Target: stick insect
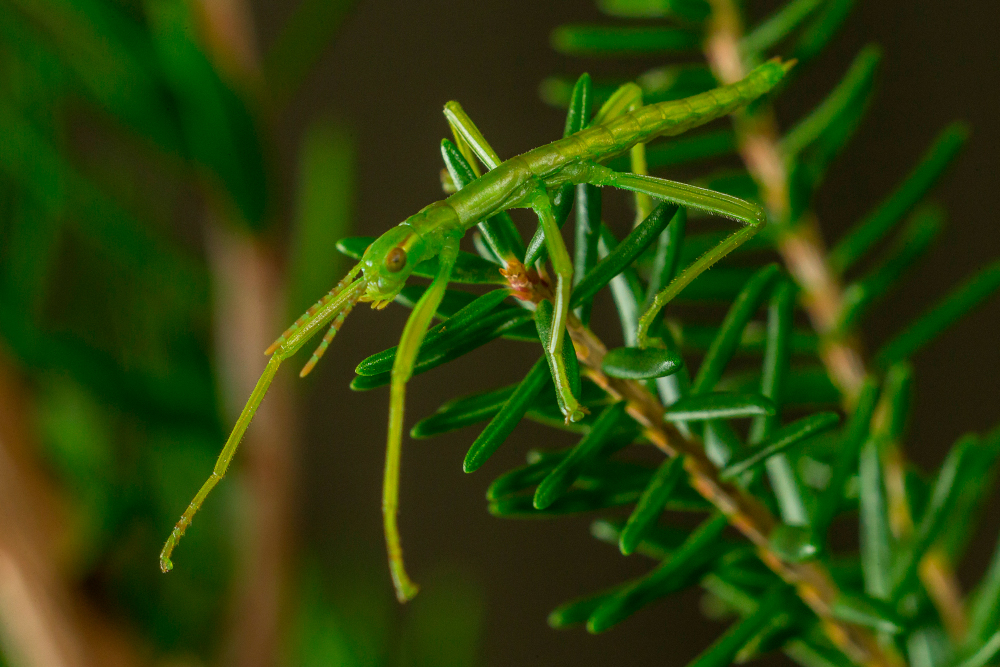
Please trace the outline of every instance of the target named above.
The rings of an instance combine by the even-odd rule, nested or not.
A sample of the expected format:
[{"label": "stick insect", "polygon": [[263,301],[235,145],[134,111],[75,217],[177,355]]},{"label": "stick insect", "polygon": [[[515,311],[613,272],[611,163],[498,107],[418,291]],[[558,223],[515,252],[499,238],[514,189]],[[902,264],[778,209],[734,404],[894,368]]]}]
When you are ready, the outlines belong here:
[{"label": "stick insect", "polygon": [[398,492],[406,384],[412,375],[419,348],[444,295],[465,233],[482,221],[511,208],[533,209],[555,277],[551,337],[543,343],[560,407],[567,422],[580,420],[586,411],[572,391],[562,352],[572,286],[573,265],[553,211],[552,195],[564,186],[578,184],[614,187],[635,193],[647,202],[660,200],[737,220],[742,227],[691,264],[658,293],[640,319],[637,339],[641,348],[654,343],[647,335],[651,324],[665,304],[698,275],[757,232],[764,223],[764,213],[758,206],[724,194],[631,172],[616,172],[600,163],[632,151],[633,161],[645,143],[659,136],[675,135],[733,112],[768,92],[781,80],[792,64],[772,61],[759,66],[742,81],[681,100],[642,106],[640,88],[627,83],[600,109],[589,126],[562,139],[502,162],[458,104],[449,102],[444,112],[460,147],[476,157],[489,170],[447,198],[427,206],[375,240],[341,282],[297,320],[265,352],[271,357],[223,448],[212,473],[178,521],[161,552],[160,565],[164,573],[172,568],[171,553],[211,490],[226,473],[240,441],[282,362],[292,356],[328,323],[330,327],[300,375],[306,375],[319,360],[357,302],[370,302],[373,308],[382,309],[395,299],[418,263],[437,258],[437,273],[412,310],[402,333],[391,372],[390,404],[383,492],[383,518],[390,570],[399,601],[410,600],[418,590],[405,571],[397,522]]}]

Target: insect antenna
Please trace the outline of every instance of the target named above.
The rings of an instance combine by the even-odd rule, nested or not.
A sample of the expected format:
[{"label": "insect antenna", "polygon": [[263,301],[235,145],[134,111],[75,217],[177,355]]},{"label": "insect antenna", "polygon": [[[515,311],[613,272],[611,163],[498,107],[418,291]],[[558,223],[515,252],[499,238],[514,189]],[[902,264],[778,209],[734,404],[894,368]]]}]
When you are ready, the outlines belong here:
[{"label": "insect antenna", "polygon": [[[279,336],[265,351],[265,355],[270,355],[284,345],[301,326],[312,320],[316,313],[336,299],[346,287],[352,284],[352,280],[362,267],[358,264],[331,290],[312,306]],[[350,300],[348,310],[352,308],[357,299]]]},{"label": "insect antenna", "polygon": [[338,332],[344,321],[358,301],[363,293],[361,289],[356,289],[344,306],[334,319],[329,329],[316,349],[308,361],[300,371],[299,376],[304,377],[308,375],[323,356],[330,343]]}]

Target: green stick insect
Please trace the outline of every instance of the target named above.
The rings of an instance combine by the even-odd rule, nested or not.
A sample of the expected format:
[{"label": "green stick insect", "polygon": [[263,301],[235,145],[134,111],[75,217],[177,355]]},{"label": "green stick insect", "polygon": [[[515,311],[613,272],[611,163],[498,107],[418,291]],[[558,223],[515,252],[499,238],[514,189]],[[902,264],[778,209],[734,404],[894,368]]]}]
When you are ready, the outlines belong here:
[{"label": "green stick insect", "polygon": [[[436,260],[436,272],[405,324],[391,370],[390,406],[383,494],[384,529],[392,578],[400,601],[410,600],[418,590],[405,571],[397,522],[398,496],[405,390],[430,323],[443,298],[458,257],[460,240],[469,229],[513,207],[532,209],[540,221],[539,232],[528,252],[528,264],[536,263],[543,242],[555,274],[550,340],[542,340],[560,407],[567,422],[580,420],[586,411],[574,395],[562,352],[572,287],[573,264],[563,240],[553,206],[553,195],[566,186],[578,184],[613,187],[636,193],[639,210],[648,209],[650,198],[731,218],[741,223],[743,227],[693,262],[656,295],[640,319],[637,338],[640,348],[652,344],[647,331],[664,305],[699,274],[756,233],[766,221],[759,206],[720,193],[636,173],[614,171],[600,163],[632,151],[633,171],[641,171],[642,145],[656,137],[680,133],[730,113],[764,95],[779,83],[792,64],[771,61],[755,69],[742,81],[681,100],[643,106],[639,87],[627,83],[598,111],[590,125],[562,139],[502,162],[458,104],[449,102],[444,112],[464,155],[477,157],[488,171],[442,201],[431,204],[376,239],[342,281],[295,322],[266,352],[271,357],[224,447],[211,474],[180,518],[160,554],[161,570],[170,571],[172,551],[211,490],[225,474],[240,441],[283,360],[290,358],[326,324],[330,328],[300,375],[310,372],[352,309],[361,300],[380,310],[396,298],[419,263]],[[508,253],[501,261],[521,267],[517,257]]]}]

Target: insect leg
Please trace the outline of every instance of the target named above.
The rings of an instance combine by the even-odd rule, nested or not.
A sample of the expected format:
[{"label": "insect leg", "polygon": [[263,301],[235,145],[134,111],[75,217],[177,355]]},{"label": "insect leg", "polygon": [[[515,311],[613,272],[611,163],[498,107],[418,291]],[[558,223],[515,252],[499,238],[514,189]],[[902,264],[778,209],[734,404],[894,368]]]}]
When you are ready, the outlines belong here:
[{"label": "insect leg", "polygon": [[766,222],[766,215],[758,205],[721,193],[685,184],[647,176],[617,172],[599,165],[594,165],[590,171],[590,183],[644,193],[654,198],[726,217],[742,223],[743,227],[703,254],[682,271],[664,288],[657,294],[639,320],[637,339],[639,347],[647,347],[650,343],[648,336],[650,327],[662,308],[696,277],[757,233]]},{"label": "insect leg", "polygon": [[[621,85],[602,106],[595,116],[591,125],[599,125],[643,106],[642,89],[636,83],[631,82]],[[633,174],[647,175],[645,143],[638,143],[630,149],[630,169]],[[647,193],[635,192],[636,218],[636,226],[649,215],[653,208],[652,198]]]},{"label": "insect leg", "polygon": [[453,133],[457,145],[477,176],[481,175],[473,158],[473,154],[490,170],[496,168],[502,161],[457,101],[449,101],[444,108],[444,113]]},{"label": "insect leg", "polygon": [[[211,475],[201,487],[174,527],[160,554],[160,566],[162,571],[166,572],[172,569],[171,554],[210,492],[225,475],[241,440],[276,374],[281,362],[292,355],[327,322],[345,309],[349,310],[361,295],[364,287],[364,279],[359,279],[344,287],[336,289],[315,305],[269,349],[270,359],[242,411],[218,458]],[[350,273],[349,277],[358,273],[356,269]]]},{"label": "insect leg", "polygon": [[434,314],[441,302],[451,273],[458,256],[460,233],[447,240],[439,256],[440,264],[439,272],[414,307],[401,336],[391,374],[389,422],[383,489],[383,519],[390,569],[397,596],[400,602],[406,602],[416,595],[418,588],[410,579],[405,570],[397,519],[401,452],[406,383],[410,379],[420,346]]},{"label": "insect leg", "polygon": [[538,217],[545,234],[546,247],[556,275],[555,300],[550,340],[543,341],[553,372],[553,380],[559,399],[560,406],[567,422],[576,422],[583,418],[586,411],[579,403],[572,393],[569,377],[562,354],[570,296],[572,288],[573,264],[560,232],[549,197],[544,188],[540,188],[532,199],[530,205]]}]

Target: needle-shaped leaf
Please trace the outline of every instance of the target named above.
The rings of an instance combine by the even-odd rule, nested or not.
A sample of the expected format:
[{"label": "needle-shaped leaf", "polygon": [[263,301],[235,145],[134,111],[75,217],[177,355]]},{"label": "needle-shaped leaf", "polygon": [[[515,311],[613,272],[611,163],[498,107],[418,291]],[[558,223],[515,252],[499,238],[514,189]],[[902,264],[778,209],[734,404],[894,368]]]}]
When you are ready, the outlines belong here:
[{"label": "needle-shaped leaf", "polygon": [[555,29],[551,36],[551,45],[556,51],[566,55],[589,56],[614,55],[652,55],[696,50],[699,46],[699,37],[695,32],[663,26],[622,27],[575,25],[564,25]]},{"label": "needle-shaped leaf", "polygon": [[978,437],[974,435],[966,435],[951,448],[935,480],[931,497],[915,530],[913,538],[907,546],[899,551],[893,564],[892,575],[891,596],[893,600],[897,600],[907,593],[917,577],[917,569],[921,559],[939,535],[961,490],[964,468],[972,450],[978,445]]},{"label": "needle-shaped leaf", "polygon": [[990,264],[956,289],[880,349],[875,358],[878,366],[885,368],[896,362],[910,357],[1000,288],[1000,261]]},{"label": "needle-shaped leaf", "polygon": [[791,0],[776,12],[749,31],[740,43],[740,51],[744,59],[755,60],[761,60],[766,52],[784,39],[799,26],[821,6],[827,0]]},{"label": "needle-shaped leaf", "polygon": [[971,655],[961,662],[956,665],[956,667],[985,667],[997,657],[1000,653],[1000,630],[997,630]]},{"label": "needle-shaped leaf", "polygon": [[637,380],[664,377],[677,372],[683,367],[683,360],[677,352],[658,348],[650,348],[644,349],[623,347],[612,349],[607,353],[602,361],[601,368],[604,373],[612,377]]},{"label": "needle-shaped leaf", "polygon": [[[682,545],[689,535],[689,531],[678,527],[658,525],[654,523],[644,529],[642,539],[635,547],[632,552],[651,558],[658,561],[662,561],[671,556]],[[596,539],[613,546],[620,547],[621,535],[626,523],[619,520],[597,519],[591,525],[590,534]],[[675,493],[682,493],[686,487],[682,485],[675,488]],[[670,507],[670,498],[661,509],[666,509]]]},{"label": "needle-shaped leaf", "polygon": [[668,142],[657,142],[648,147],[646,153],[647,167],[652,170],[681,165],[696,161],[717,158],[732,154],[736,149],[736,141],[734,133],[727,129],[707,131],[699,134],[677,137]]},{"label": "needle-shaped leaf", "polygon": [[598,7],[603,13],[613,16],[624,18],[678,18],[689,21],[696,22],[705,20],[709,15],[711,10],[709,4],[704,0],[598,0]]},{"label": "needle-shaped leaf", "polygon": [[792,56],[804,63],[810,60],[821,52],[837,32],[852,10],[855,0],[828,0],[824,7],[806,27],[799,36],[792,51]]},{"label": "needle-shaped leaf", "polygon": [[839,421],[838,414],[827,412],[805,417],[774,432],[766,439],[754,451],[730,464],[719,473],[721,479],[733,479],[745,472],[763,463],[770,457],[791,447],[802,443],[812,437],[836,426]]},{"label": "needle-shaped leaf", "polygon": [[831,607],[831,613],[835,618],[858,625],[872,628],[878,631],[893,634],[898,634],[903,631],[903,623],[891,606],[880,600],[841,592]]},{"label": "needle-shaped leaf", "polygon": [[549,382],[550,376],[544,356],[536,362],[498,412],[475,440],[466,455],[463,465],[464,472],[473,472],[483,465],[486,461],[506,439],[523,417],[538,394]]},{"label": "needle-shaped leaf", "polygon": [[434,414],[419,421],[412,428],[409,435],[416,439],[421,439],[456,430],[491,419],[500,409],[516,388],[512,385],[494,390],[454,399],[440,406]]},{"label": "needle-shaped leaf", "polygon": [[[450,282],[466,284],[493,284],[506,285],[507,281],[500,273],[497,265],[477,255],[460,250],[455,266],[450,277]],[[360,236],[344,238],[337,242],[337,249],[343,254],[359,261],[375,237]],[[414,269],[412,275],[416,277],[432,279],[439,273],[437,257],[420,263]]]},{"label": "needle-shaped leaf", "polygon": [[827,487],[820,496],[814,510],[812,519],[813,539],[819,551],[824,548],[829,527],[843,504],[845,493],[844,486],[857,465],[860,448],[868,436],[871,419],[877,404],[879,393],[878,383],[871,378],[866,379],[859,392],[856,404],[842,435]]},{"label": "needle-shaped leaf", "polygon": [[487,490],[486,496],[488,501],[497,501],[521,492],[541,482],[568,454],[569,450],[562,450],[548,453],[540,460],[522,467],[509,471],[498,477],[491,483]]},{"label": "needle-shaped leaf", "polygon": [[1000,626],[1000,542],[995,549],[989,566],[985,574],[970,598],[968,641],[973,644],[987,639],[988,635]]},{"label": "needle-shaped leaf", "polygon": [[[708,350],[719,331],[718,327],[671,320],[668,324],[682,350],[696,352],[704,352]],[[740,339],[736,354],[761,356],[764,352],[767,339],[767,328],[751,321],[744,330]],[[804,328],[791,330],[789,341],[790,353],[794,355],[814,355],[818,352],[819,341],[815,333]]]},{"label": "needle-shaped leaf", "polygon": [[[493,313],[509,294],[506,289],[497,289],[480,296],[445,320],[432,327],[424,337],[417,360],[419,365],[421,357],[429,358],[449,348],[473,331],[492,328],[495,324],[491,319],[496,319],[497,314],[509,317],[522,314],[522,309],[509,307]],[[369,356],[358,364],[355,371],[358,375],[371,376],[390,371],[395,360],[397,347],[395,346],[386,350]],[[503,316],[496,321],[503,321]]]},{"label": "needle-shaped leaf", "polygon": [[[524,255],[524,246],[523,241],[510,216],[506,211],[503,211],[482,222],[478,226],[486,242],[495,255],[505,263],[515,259],[520,260]],[[456,189],[460,190],[476,179],[476,174],[456,145],[448,139],[443,139],[441,143],[442,157]]]},{"label": "needle-shaped leaf", "polygon": [[968,127],[962,123],[952,123],[942,132],[917,166],[894,192],[844,236],[830,252],[828,258],[832,268],[844,273],[859,260],[920,202],[941,176],[964,145],[968,135]]},{"label": "needle-shaped leaf", "polygon": [[670,222],[677,209],[675,205],[663,203],[655,208],[651,214],[589,272],[576,286],[571,296],[570,307],[574,308],[593,296],[613,278],[624,270],[657,239]]},{"label": "needle-shaped leaf", "polygon": [[723,371],[733,356],[738,346],[744,328],[766,297],[772,282],[781,271],[776,264],[770,264],[755,272],[740,292],[725,318],[717,336],[705,356],[692,385],[692,392],[696,394],[711,391],[719,380]]},{"label": "needle-shaped leaf", "polygon": [[654,525],[664,510],[669,499],[675,488],[684,477],[683,457],[678,456],[663,462],[642,494],[636,506],[620,534],[619,547],[622,554],[629,555],[634,552],[643,539],[649,528]]},{"label": "needle-shaped leaf", "polygon": [[604,632],[653,601],[693,583],[707,566],[721,555],[723,548],[718,538],[728,524],[725,516],[716,513],[699,526],[669,559],[645,576],[631,583],[604,600],[588,619],[587,630],[592,633]]},{"label": "needle-shaped leaf", "polygon": [[[530,313],[511,308],[509,314],[506,310],[483,319],[481,327],[469,330],[468,334],[456,340],[449,341],[449,345],[440,349],[436,353],[419,355],[412,375],[421,374],[464,355],[499,337],[509,330],[515,329],[531,319]],[[387,385],[391,382],[391,370],[369,375],[357,375],[351,382],[350,388],[357,391],[364,391]]]},{"label": "needle-shaped leaf", "polygon": [[840,326],[845,329],[852,327],[873,303],[886,295],[910,266],[922,256],[943,228],[944,212],[940,207],[928,205],[917,209],[887,255],[876,269],[862,279],[847,286],[844,291],[841,321]]},{"label": "needle-shaped leaf", "polygon": [[[794,366],[789,370],[784,405],[789,406],[820,405],[839,404],[841,397],[840,393],[832,383],[824,367],[810,365],[800,367]],[[759,390],[761,376],[760,372],[749,372],[725,377],[718,385],[719,390],[749,393]]]},{"label": "needle-shaped leaf", "polygon": [[881,50],[874,46],[866,46],[857,56],[840,82],[823,102],[792,128],[782,141],[783,153],[789,158],[795,157],[829,131],[831,127],[847,115],[856,113],[853,108],[866,103],[874,83],[874,77],[881,58]]},{"label": "needle-shaped leaf", "polygon": [[780,583],[777,588],[764,597],[755,611],[729,628],[722,636],[690,663],[687,667],[725,667],[731,664],[738,653],[762,630],[770,623],[781,609],[789,604],[787,598],[788,594],[786,585]]},{"label": "needle-shaped leaf", "polygon": [[557,629],[567,628],[585,623],[592,614],[598,608],[610,597],[622,589],[626,584],[621,584],[608,589],[572,600],[559,606],[548,615],[547,622],[550,627]]},{"label": "needle-shaped leaf", "polygon": [[870,597],[882,600],[888,600],[891,594],[891,563],[893,542],[889,523],[883,470],[877,445],[874,439],[869,438],[861,448],[859,459],[859,520],[860,526],[859,545],[865,593]]},{"label": "needle-shaped leaf", "polygon": [[[577,286],[594,266],[598,258],[598,247],[600,238],[602,191],[599,187],[587,184],[575,185],[576,201],[575,213],[576,219],[574,249],[574,282]],[[593,298],[584,300],[576,307],[577,315],[585,325],[589,322]]]},{"label": "needle-shaped leaf", "polygon": [[609,438],[622,420],[626,418],[625,402],[619,402],[604,409],[590,431],[542,481],[534,494],[533,503],[536,509],[545,509],[554,503],[576,480],[582,469],[596,457],[607,444]]},{"label": "needle-shaped leaf", "polygon": [[728,392],[713,392],[685,397],[672,404],[664,413],[664,419],[671,421],[700,421],[767,416],[775,415],[777,411],[775,404],[769,399],[759,394],[740,394]]}]

